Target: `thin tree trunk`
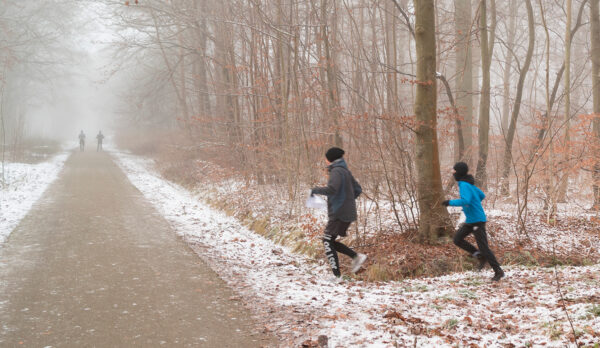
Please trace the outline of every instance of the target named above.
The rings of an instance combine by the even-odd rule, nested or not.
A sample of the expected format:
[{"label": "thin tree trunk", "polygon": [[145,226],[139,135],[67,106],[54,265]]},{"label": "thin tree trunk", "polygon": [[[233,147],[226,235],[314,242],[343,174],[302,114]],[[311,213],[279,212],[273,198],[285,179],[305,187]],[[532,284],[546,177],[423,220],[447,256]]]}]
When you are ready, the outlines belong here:
[{"label": "thin tree trunk", "polygon": [[487,163],[489,147],[490,101],[490,70],[495,38],[495,26],[496,21],[495,0],[491,0],[491,14],[492,24],[489,31],[490,35],[488,41],[487,12],[486,0],[481,0],[480,13],[481,54],[482,68],[482,78],[481,95],[479,111],[479,128],[478,132],[479,144],[479,157],[477,165],[476,178],[477,185],[483,188],[487,188]]},{"label": "thin tree trunk", "polygon": [[509,9],[509,17],[510,15],[507,43],[507,52],[503,80],[503,88],[504,92],[503,96],[502,113],[502,122],[501,126],[503,135],[507,132],[510,112],[510,97],[512,68],[513,54],[515,42],[516,30],[516,20],[519,1],[515,0],[510,0]]},{"label": "thin tree trunk", "polygon": [[525,79],[531,63],[534,48],[535,38],[533,10],[531,0],[525,0],[528,18],[529,41],[527,53],[525,61],[521,69],[517,86],[515,101],[507,134],[502,165],[502,185],[501,190],[502,194],[507,195],[509,194],[509,187],[508,178],[512,162],[512,145],[516,130],[516,126],[520,110],[522,96]]},{"label": "thin tree trunk", "polygon": [[471,44],[471,0],[454,0],[455,9],[456,37],[457,42],[456,57],[456,105],[459,112],[459,123],[461,128],[461,132],[457,131],[455,158],[458,161],[466,160],[468,162],[471,156],[472,144],[473,102],[473,68]]},{"label": "thin tree trunk", "polygon": [[210,99],[208,91],[208,84],[207,61],[206,57],[208,56],[207,47],[207,39],[209,34],[206,17],[207,15],[206,2],[204,1],[199,2],[193,1],[194,6],[197,6],[197,15],[199,19],[197,34],[198,43],[199,43],[198,51],[199,56],[196,62],[197,68],[197,78],[195,80],[197,85],[197,89],[199,108],[199,113],[202,118],[207,118],[212,115]]},{"label": "thin tree trunk", "polygon": [[5,117],[4,112],[4,94],[5,86],[6,66],[6,62],[3,66],[3,73],[0,77],[0,124],[2,139],[2,159],[1,157],[2,173],[1,180],[0,184],[1,184],[0,188],[6,185],[5,173],[6,141]]},{"label": "thin tree trunk", "polygon": [[593,169],[593,191],[594,201],[593,208],[600,211],[600,23],[599,4],[600,0],[591,0],[590,12],[591,26],[591,40],[592,50],[591,54],[592,66],[593,109],[594,114],[593,125],[593,134],[595,142],[594,153],[594,158],[596,162]]},{"label": "thin tree trunk", "polygon": [[[536,148],[535,146],[533,153],[535,154],[538,150],[543,144],[543,140],[546,134],[547,127],[550,123],[550,117],[548,113],[544,113],[542,122],[542,126],[538,131]],[[557,95],[561,80],[565,70],[565,66],[564,61],[558,72],[557,72],[549,102],[551,111],[556,100]],[[580,3],[580,7],[578,13],[577,21],[574,27],[572,28],[570,38],[570,42],[572,42],[574,36],[578,30],[583,24],[582,20],[586,4],[588,0],[584,0]]]},{"label": "thin tree trunk", "polygon": [[337,30],[337,22],[336,18],[337,14],[336,6],[336,0],[333,0],[333,16],[331,25],[328,24],[327,17],[327,0],[323,0],[322,10],[321,14],[325,23],[324,28],[324,34],[323,41],[326,63],[327,87],[327,91],[329,98],[330,115],[334,130],[334,144],[339,147],[343,147],[342,139],[340,133],[340,128],[339,124],[341,113],[339,103],[339,94],[337,86],[337,69],[335,55],[331,49],[331,43],[330,39],[333,37],[335,43],[335,38]]},{"label": "thin tree trunk", "polygon": [[[547,179],[544,184],[544,189],[546,193],[546,198],[544,204],[544,208],[547,212],[547,221],[549,222],[554,212],[556,206],[555,203],[555,196],[554,151],[554,143],[551,141],[549,148],[549,152],[546,159],[548,164],[545,169]],[[546,13],[542,1],[538,0],[543,28],[546,35],[545,46],[545,60],[546,64],[545,75],[545,101],[546,109],[545,114],[549,116],[551,112],[550,97],[550,35],[546,19]],[[546,128],[550,129],[550,124],[548,124]]]},{"label": "thin tree trunk", "polygon": [[[180,91],[176,83],[174,67],[172,65],[167,55],[162,39],[160,32],[160,25],[156,16],[154,10],[151,10],[151,14],[153,21],[157,42],[159,46],[163,59],[167,68],[169,72],[171,82],[175,93],[180,105],[182,108],[183,116],[186,121],[188,120],[189,116],[187,112],[187,103],[184,97],[184,91]],[[183,62],[180,63],[183,64]]]},{"label": "thin tree trunk", "polygon": [[398,87],[397,82],[397,75],[395,71],[397,66],[396,37],[396,16],[392,15],[392,1],[385,1],[385,36],[386,58],[386,64],[388,73],[386,75],[387,88],[386,89],[387,109],[386,113],[390,116],[398,112],[397,99],[398,95],[397,90]]},{"label": "thin tree trunk", "polygon": [[[571,108],[571,78],[570,74],[571,70],[571,33],[572,11],[572,0],[567,0],[566,7],[567,5],[567,19],[565,37],[566,42],[565,46],[565,82],[564,86],[565,92],[565,125],[564,148],[564,155],[563,162],[568,163],[570,156],[570,130]],[[566,194],[568,185],[569,175],[568,166],[565,166],[565,172],[561,179],[557,201],[562,202],[566,202]]]}]

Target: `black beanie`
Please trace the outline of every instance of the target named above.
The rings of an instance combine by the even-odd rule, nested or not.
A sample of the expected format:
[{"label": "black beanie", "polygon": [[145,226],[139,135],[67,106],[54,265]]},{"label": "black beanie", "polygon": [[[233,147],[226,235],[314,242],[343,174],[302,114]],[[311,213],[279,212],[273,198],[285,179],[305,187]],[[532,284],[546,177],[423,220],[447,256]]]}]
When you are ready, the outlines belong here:
[{"label": "black beanie", "polygon": [[469,170],[468,166],[466,163],[462,162],[459,162],[455,164],[453,168],[456,172],[456,176],[459,177],[461,177],[466,176]]},{"label": "black beanie", "polygon": [[325,155],[327,159],[329,162],[333,162],[338,159],[342,157],[345,153],[341,148],[336,147],[332,147],[327,151]]}]

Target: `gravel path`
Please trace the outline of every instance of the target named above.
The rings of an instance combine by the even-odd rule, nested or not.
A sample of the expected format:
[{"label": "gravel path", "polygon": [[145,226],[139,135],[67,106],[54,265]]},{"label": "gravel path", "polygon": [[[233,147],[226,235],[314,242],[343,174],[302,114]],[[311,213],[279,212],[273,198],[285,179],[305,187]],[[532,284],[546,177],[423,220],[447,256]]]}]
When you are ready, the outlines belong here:
[{"label": "gravel path", "polygon": [[178,238],[166,222],[130,183],[107,153],[75,152],[67,161],[62,173],[0,248],[0,347],[105,347],[158,346],[255,347],[275,345],[273,339],[255,330],[256,325],[248,311],[237,301],[234,292]]}]

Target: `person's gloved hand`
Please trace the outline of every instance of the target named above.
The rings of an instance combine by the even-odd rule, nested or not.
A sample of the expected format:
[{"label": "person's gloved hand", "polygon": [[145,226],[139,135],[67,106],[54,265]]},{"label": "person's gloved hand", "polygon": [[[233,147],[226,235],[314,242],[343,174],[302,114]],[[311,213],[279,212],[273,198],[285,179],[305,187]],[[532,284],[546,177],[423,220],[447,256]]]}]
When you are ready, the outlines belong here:
[{"label": "person's gloved hand", "polygon": [[451,201],[448,200],[444,200],[446,201],[441,202],[441,205],[446,207],[449,206],[449,202]]}]

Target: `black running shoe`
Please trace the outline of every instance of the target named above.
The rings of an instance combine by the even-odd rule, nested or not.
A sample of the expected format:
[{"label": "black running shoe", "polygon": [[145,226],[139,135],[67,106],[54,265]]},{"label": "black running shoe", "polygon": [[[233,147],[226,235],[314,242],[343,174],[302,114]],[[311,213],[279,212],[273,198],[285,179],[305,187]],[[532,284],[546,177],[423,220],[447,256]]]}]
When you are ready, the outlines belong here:
[{"label": "black running shoe", "polygon": [[505,276],[505,274],[502,269],[498,269],[500,270],[496,270],[494,275],[492,279],[492,281],[498,281]]},{"label": "black running shoe", "polygon": [[476,269],[478,272],[482,270],[487,262],[487,259],[478,251],[477,251],[471,255],[472,257],[476,258],[479,262],[476,268]]},{"label": "black running shoe", "polygon": [[487,259],[481,255],[478,255],[477,258],[479,262],[477,266],[477,271],[482,271],[485,266],[487,262]]}]

